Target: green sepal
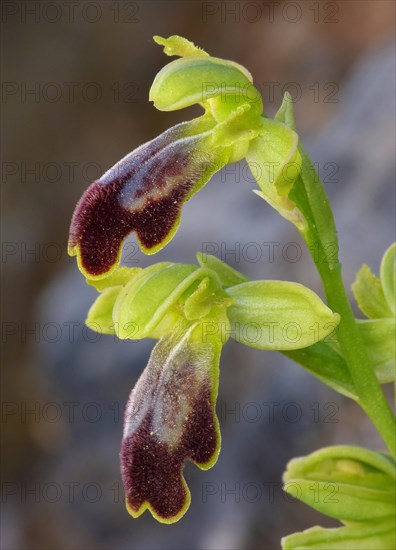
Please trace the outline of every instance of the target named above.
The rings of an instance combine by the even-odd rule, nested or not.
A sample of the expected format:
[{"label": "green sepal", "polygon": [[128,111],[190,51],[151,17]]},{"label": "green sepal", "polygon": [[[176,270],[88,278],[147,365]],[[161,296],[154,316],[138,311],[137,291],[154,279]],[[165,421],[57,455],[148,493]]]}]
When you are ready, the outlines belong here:
[{"label": "green sepal", "polygon": [[384,295],[388,305],[393,314],[395,314],[396,306],[396,243],[393,243],[386,251],[382,259],[380,270],[380,276]]},{"label": "green sepal", "polygon": [[145,269],[121,290],[116,301],[113,312],[113,317],[119,338],[128,338],[128,329],[125,334],[124,327],[129,327],[131,323],[136,326],[135,339],[147,337],[158,337],[163,336],[153,332],[156,327],[170,309],[176,306],[178,301],[184,292],[199,278],[205,277],[203,271],[195,265],[185,264],[170,264],[165,267],[154,270],[155,266]]},{"label": "green sepal", "polygon": [[302,532],[293,534],[281,539],[283,550],[355,550],[359,549],[366,550],[394,550],[396,547],[396,538],[394,521],[382,521],[380,522],[368,522],[361,525],[353,526],[346,526],[335,528],[324,528],[317,526],[313,527]]},{"label": "green sepal", "polygon": [[104,334],[114,334],[116,333],[112,314],[114,305],[117,298],[123,287],[121,285],[115,286],[104,289],[102,293],[98,297],[89,310],[87,316],[85,323],[93,331]]},{"label": "green sepal", "polygon": [[166,65],[156,76],[149,92],[149,100],[153,102],[156,108],[163,111],[171,111],[181,109],[196,104],[205,103],[220,95],[226,96],[239,94],[252,86],[252,78],[249,72],[242,66],[234,62],[210,56],[194,56],[175,60]]},{"label": "green sepal", "polygon": [[333,345],[329,344],[324,341],[321,341],[308,347],[301,349],[282,352],[283,354],[299,364],[306,370],[315,376],[324,383],[338,392],[358,402],[358,397],[348,368],[343,358]]},{"label": "green sepal", "polygon": [[291,282],[279,281],[254,281],[240,284],[227,289],[228,295],[236,301],[228,310],[227,313],[231,323],[232,337],[243,344],[254,348],[266,350],[287,350],[304,348],[313,344],[332,333],[339,322],[339,315],[331,311],[314,292],[300,284]]},{"label": "green sepal", "polygon": [[368,318],[373,319],[382,318],[391,316],[392,313],[385,298],[381,281],[377,276],[373,274],[369,267],[365,264],[363,264],[357,274],[354,282],[352,285],[352,291],[360,309]]},{"label": "green sepal", "polygon": [[237,285],[244,282],[247,282],[249,279],[241,273],[236,270],[213,255],[209,255],[204,253],[197,253],[196,257],[199,263],[202,267],[206,268],[215,272],[218,277],[221,284],[224,288]]},{"label": "green sepal", "polygon": [[395,354],[396,356],[395,344],[396,324],[394,318],[382,318],[384,319],[361,320],[357,320],[358,326],[363,338],[368,356],[375,371],[378,379],[381,384],[392,382],[395,380]]},{"label": "green sepal", "polygon": [[394,461],[388,456],[362,448],[350,446],[335,446],[321,449],[307,456],[291,460],[283,477],[285,491],[322,513],[347,523],[365,522],[375,520],[385,520],[393,517],[395,513],[395,485],[396,473]]},{"label": "green sepal", "polygon": [[86,279],[87,284],[93,286],[100,292],[108,288],[121,285],[124,286],[131,278],[135,276],[143,270],[140,268],[130,268],[125,266],[121,266],[113,270],[108,276],[98,279]]}]

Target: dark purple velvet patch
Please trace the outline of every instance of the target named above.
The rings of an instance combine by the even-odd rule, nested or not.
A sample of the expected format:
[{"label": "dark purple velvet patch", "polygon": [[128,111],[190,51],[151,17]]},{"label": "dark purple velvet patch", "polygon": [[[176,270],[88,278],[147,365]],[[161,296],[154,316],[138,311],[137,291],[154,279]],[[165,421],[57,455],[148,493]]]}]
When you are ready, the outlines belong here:
[{"label": "dark purple velvet patch", "polygon": [[165,521],[174,521],[183,514],[188,504],[188,494],[182,475],[184,460],[190,460],[200,465],[209,467],[216,459],[219,446],[219,432],[213,404],[212,384],[217,384],[219,355],[216,346],[198,346],[185,338],[170,336],[159,341],[153,351],[148,364],[130,395],[125,415],[124,435],[120,454],[122,475],[128,504],[134,515],[139,515],[144,505],[149,505],[154,514]]},{"label": "dark purple velvet patch", "polygon": [[188,459],[201,464],[209,462],[216,450],[218,436],[214,423],[212,406],[210,402],[210,390],[205,390],[193,405],[193,411],[185,425],[183,434],[177,447],[170,449],[165,443],[159,442],[152,432],[152,411],[148,412],[138,429],[130,437],[123,440],[120,454],[123,478],[128,504],[136,514],[145,502],[149,502],[155,513],[163,519],[168,520],[180,514],[186,506],[187,502],[186,490],[183,484],[181,474],[184,461]]},{"label": "dark purple velvet patch", "polygon": [[71,223],[69,243],[72,252],[76,249],[83,269],[89,276],[97,276],[107,273],[117,261],[122,243],[129,233],[135,232],[142,246],[147,251],[154,250],[170,237],[178,222],[182,205],[193,191],[194,186],[200,187],[204,178],[208,179],[212,173],[221,167],[214,167],[214,155],[210,152],[206,154],[199,152],[198,145],[203,136],[182,137],[196,127],[196,123],[184,123],[169,130],[157,138],[133,151],[89,187],[77,205]]},{"label": "dark purple velvet patch", "polygon": [[116,263],[122,243],[131,232],[135,231],[140,242],[148,251],[157,246],[166,239],[178,219],[181,206],[194,182],[187,181],[181,186],[172,190],[168,195],[159,200],[148,200],[139,211],[131,212],[120,204],[119,196],[122,190],[123,183],[117,181],[111,184],[104,186],[96,182],[89,187],[77,207],[73,217],[70,235],[70,247],[78,245],[82,266],[85,272],[93,276],[104,274]]}]

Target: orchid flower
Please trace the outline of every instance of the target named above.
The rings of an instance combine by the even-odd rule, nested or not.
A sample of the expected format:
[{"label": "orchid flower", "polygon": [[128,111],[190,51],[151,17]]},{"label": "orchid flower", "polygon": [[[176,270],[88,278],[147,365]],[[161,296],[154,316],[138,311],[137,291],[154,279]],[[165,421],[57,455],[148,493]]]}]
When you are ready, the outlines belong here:
[{"label": "orchid flower", "polygon": [[[182,473],[185,461],[190,460],[204,470],[214,465],[220,451],[220,432],[215,410],[218,387],[220,353],[230,336],[245,345],[260,349],[290,351],[312,347],[332,332],[339,322],[339,315],[330,310],[315,293],[300,284],[282,281],[252,281],[214,257],[198,255],[198,265],[162,262],[143,269],[119,267],[123,240],[134,232],[144,253],[153,254],[166,245],[178,229],[183,204],[208,182],[212,175],[228,163],[246,159],[256,177],[261,195],[302,232],[307,222],[291,192],[300,174],[301,164],[297,135],[289,122],[290,109],[285,102],[274,121],[264,117],[261,98],[248,71],[236,63],[212,57],[181,37],[174,36],[167,39],[155,37],[156,42],[163,45],[166,54],[182,56],[164,67],[156,77],[150,91],[150,98],[158,109],[168,111],[199,104],[205,109],[202,116],[175,126],[127,155],[88,188],[76,207],[70,228],[69,253],[77,256],[79,269],[100,294],[89,311],[86,323],[94,330],[126,339],[152,338],[157,340],[147,366],[128,399],[120,457],[128,511],[135,518],[148,509],[160,522],[171,523],[179,520],[189,506],[190,494]],[[314,324],[320,328],[319,334],[311,329]],[[290,167],[293,177],[286,176]]]},{"label": "orchid flower", "polygon": [[[170,111],[198,104],[205,110],[203,115],[193,120],[179,124],[128,154],[88,188],[77,205],[72,219],[69,242],[69,253],[77,256],[80,269],[87,277],[103,277],[116,267],[120,260],[122,243],[131,232],[135,233],[143,252],[153,254],[165,246],[176,233],[180,220],[182,205],[204,186],[214,174],[227,164],[247,157],[253,171],[260,170],[257,179],[266,199],[297,223],[303,223],[294,203],[287,196],[294,178],[298,176],[301,159],[297,149],[298,137],[294,131],[280,122],[263,117],[262,98],[252,82],[252,76],[244,67],[233,62],[213,57],[181,37],[174,36],[167,39],[155,37],[157,43],[164,45],[165,54],[183,56],[165,66],[156,77],[150,91],[149,98],[159,110]],[[256,149],[264,142],[265,158],[258,159]],[[293,180],[286,177],[286,167],[293,166]]]},{"label": "orchid flower", "polygon": [[[311,325],[319,320],[326,336],[338,322],[338,316],[332,313],[313,292],[299,284],[281,281],[249,281],[241,274],[214,257],[198,254],[198,265],[161,262],[144,269],[117,267],[108,278],[87,280],[101,293],[88,313],[87,325],[94,329],[123,338],[153,338],[159,340],[153,350],[147,366],[130,395],[125,414],[125,423],[121,451],[121,469],[125,487],[127,509],[133,517],[139,517],[147,508],[160,522],[171,523],[177,521],[186,511],[190,502],[190,494],[182,474],[184,463],[188,459],[204,470],[215,465],[220,449],[220,432],[215,410],[218,387],[220,354],[223,346],[230,337],[249,346],[260,349],[297,349],[312,345],[316,341]],[[298,338],[283,329],[289,325],[291,310],[299,331]],[[269,332],[268,326],[276,328]]]}]

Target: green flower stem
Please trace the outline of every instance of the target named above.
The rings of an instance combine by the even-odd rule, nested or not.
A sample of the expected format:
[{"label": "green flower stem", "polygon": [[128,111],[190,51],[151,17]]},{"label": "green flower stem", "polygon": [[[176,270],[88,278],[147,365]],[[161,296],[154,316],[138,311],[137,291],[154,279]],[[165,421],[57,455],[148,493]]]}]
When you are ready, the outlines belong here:
[{"label": "green flower stem", "polygon": [[368,357],[362,337],[357,326],[349,300],[343,283],[341,271],[341,264],[338,259],[338,240],[333,216],[330,205],[322,184],[311,160],[304,147],[300,143],[299,150],[303,160],[301,175],[289,196],[295,200],[307,221],[307,229],[300,231],[306,242],[321,277],[328,305],[335,312],[340,313],[341,321],[338,326],[337,335],[342,352],[352,378],[358,397],[358,401],[378,430],[393,456],[396,456],[395,425],[395,419],[391,409],[382,391]]}]

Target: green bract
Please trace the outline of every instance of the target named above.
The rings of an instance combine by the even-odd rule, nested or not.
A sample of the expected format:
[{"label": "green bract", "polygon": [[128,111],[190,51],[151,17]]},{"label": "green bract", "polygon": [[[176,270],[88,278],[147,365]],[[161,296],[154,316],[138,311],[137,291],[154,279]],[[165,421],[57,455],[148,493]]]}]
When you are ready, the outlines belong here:
[{"label": "green bract", "polygon": [[388,317],[391,315],[391,311],[385,298],[381,281],[376,275],[374,275],[368,266],[365,263],[360,269],[352,286],[353,293],[361,311],[369,318],[374,319]]},{"label": "green bract", "polygon": [[368,266],[364,264],[356,275],[356,279],[352,286],[353,293],[361,311],[368,317],[372,319],[394,317],[395,311],[395,303],[396,299],[395,295],[396,263],[396,243],[394,243],[385,252],[381,262],[380,271],[380,278],[374,275]]},{"label": "green bract", "polygon": [[396,324],[394,318],[383,318],[385,319],[358,320],[358,325],[366,346],[367,352],[373,367],[381,384],[391,382],[395,380],[395,359],[396,355],[395,344]]},{"label": "green bract", "polygon": [[370,320],[358,320],[358,325],[364,341],[372,366],[376,373],[380,383],[391,382],[395,380],[395,355],[395,336],[396,330],[395,313],[396,242],[388,248],[383,257],[380,269],[380,278],[373,274],[367,265],[363,265],[357,274],[355,281],[352,286],[353,293],[361,310]]},{"label": "green bract", "polygon": [[303,230],[305,226],[305,221],[295,202],[289,198],[289,193],[299,176],[301,168],[301,156],[298,150],[298,135],[285,125],[274,120],[264,119],[262,125],[262,133],[251,143],[246,157],[249,167],[261,190],[255,192],[264,199],[284,217],[296,225],[298,229]]}]

